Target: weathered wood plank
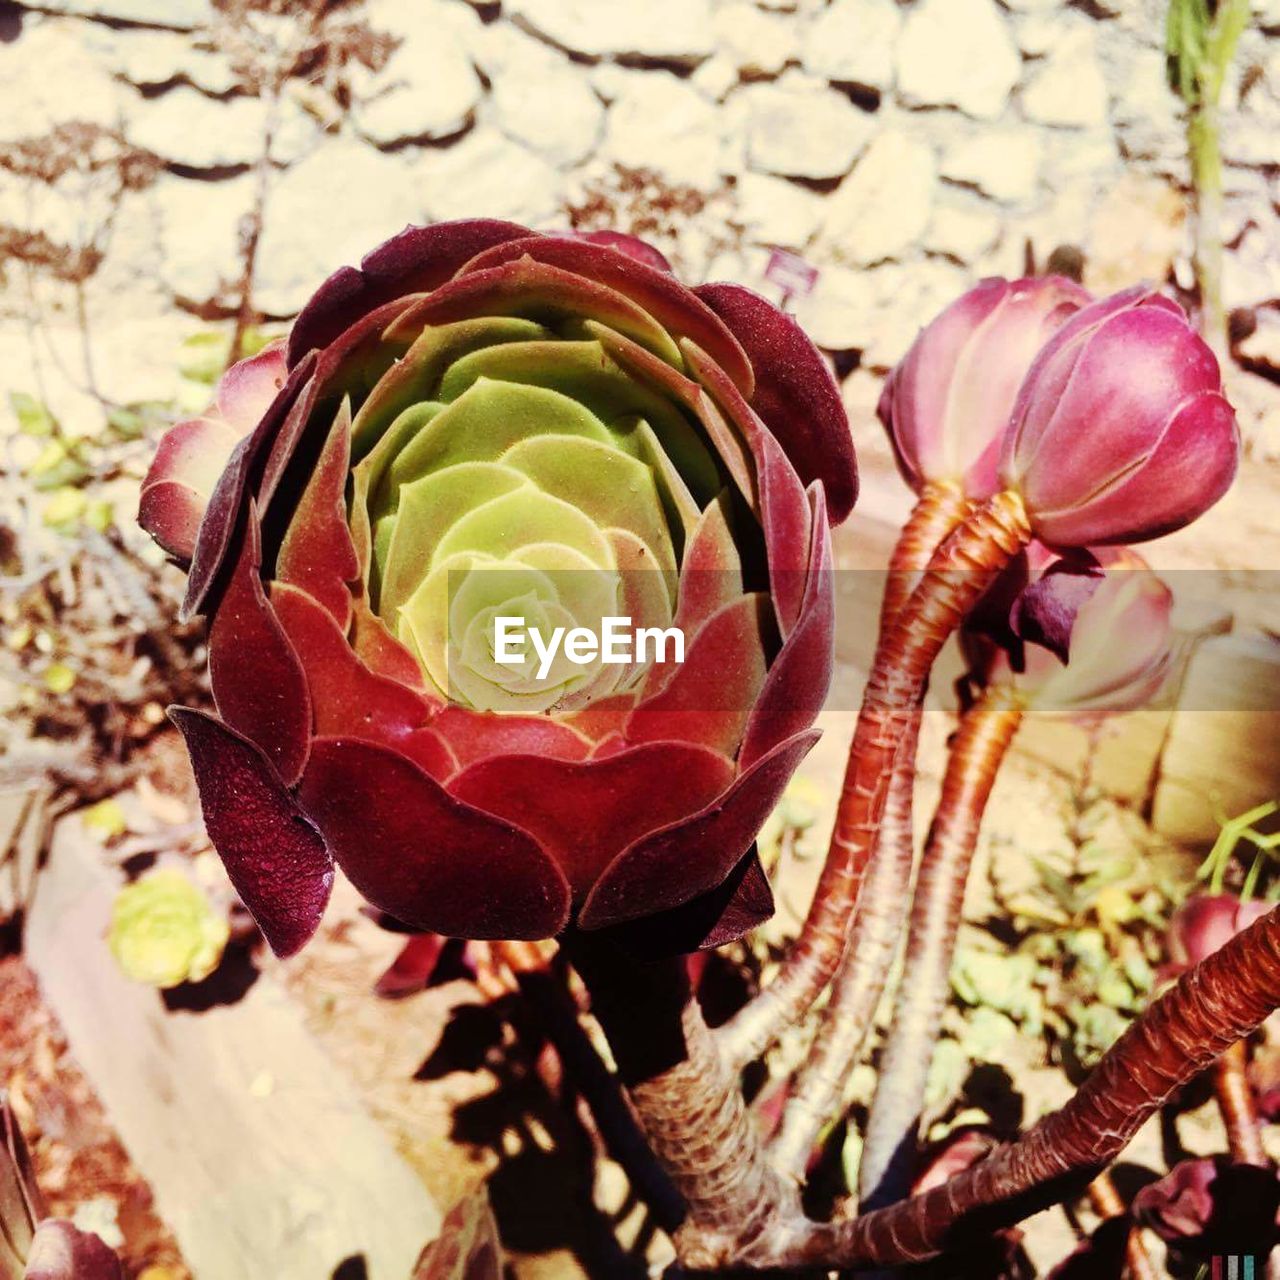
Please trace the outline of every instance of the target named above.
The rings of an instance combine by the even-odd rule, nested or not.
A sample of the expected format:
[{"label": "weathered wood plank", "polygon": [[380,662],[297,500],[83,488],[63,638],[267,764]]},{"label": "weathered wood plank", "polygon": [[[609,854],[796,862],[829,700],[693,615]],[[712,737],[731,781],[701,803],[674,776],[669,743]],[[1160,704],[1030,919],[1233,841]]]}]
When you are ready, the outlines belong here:
[{"label": "weathered wood plank", "polygon": [[49,865],[40,880],[27,933],[28,957],[81,1065],[95,1086],[131,1155],[154,1189],[159,1211],[173,1230],[197,1280],[328,1280],[347,1259],[363,1257],[366,1271],[351,1263],[342,1274],[367,1276],[367,1280],[406,1280],[419,1251],[438,1231],[441,1215],[419,1180],[356,1099],[353,1091],[304,1027],[299,1011],[272,980],[261,976],[239,1002],[198,1013],[167,1011],[158,993],[125,980],[108,953],[104,939],[116,882],[74,818],[56,829]]}]

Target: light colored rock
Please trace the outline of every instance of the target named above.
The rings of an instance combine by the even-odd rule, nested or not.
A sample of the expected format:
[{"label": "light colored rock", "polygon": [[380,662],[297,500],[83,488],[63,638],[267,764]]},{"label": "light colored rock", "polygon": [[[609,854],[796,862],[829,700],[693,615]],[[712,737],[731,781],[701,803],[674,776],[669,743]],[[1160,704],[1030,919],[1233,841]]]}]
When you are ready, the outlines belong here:
[{"label": "light colored rock", "polygon": [[789,78],[777,83],[744,86],[734,97],[746,113],[746,142],[748,162],[755,170],[799,178],[828,179],[843,176],[866,146],[874,127],[874,117],[854,106],[844,95],[833,89],[806,87]]},{"label": "light colored rock", "polygon": [[894,71],[894,50],[902,25],[902,18],[894,0],[836,0],[821,12],[808,29],[803,45],[802,60],[807,70],[830,81],[857,85],[883,91],[891,87]]},{"label": "light colored rock", "polygon": [[1023,109],[1030,120],[1047,125],[1079,128],[1103,125],[1107,122],[1108,92],[1097,54],[1096,40],[1091,30],[1081,29],[1072,33],[1055,46],[1044,67],[1031,80],[1022,94]]},{"label": "light colored rock", "polygon": [[[160,250],[157,267],[162,284],[182,303],[200,305],[215,300],[228,303],[242,271],[239,236],[241,221],[253,207],[255,192],[254,175],[246,174],[218,182],[164,175],[139,198],[151,217],[155,241]],[[322,221],[313,209],[309,216],[315,222]]]},{"label": "light colored rock", "polygon": [[953,106],[978,119],[994,119],[1000,115],[1021,72],[1021,61],[1008,28],[992,0],[922,0],[908,14],[897,49],[897,85],[907,102],[924,106]]},{"label": "light colored rock", "polygon": [[1182,192],[1160,178],[1129,171],[1121,175],[1102,196],[1089,221],[1083,242],[1087,249],[1085,284],[1102,295],[1141,280],[1165,280],[1184,243],[1187,208]]},{"label": "light colored rock", "polygon": [[1055,45],[1062,37],[1062,26],[1060,14],[1045,12],[1025,15],[1015,25],[1018,46],[1025,55],[1035,58],[1040,58],[1051,52]]},{"label": "light colored rock", "polygon": [[1276,258],[1274,249],[1276,230],[1273,223],[1265,228],[1251,227],[1234,250],[1225,256],[1223,274],[1223,299],[1228,310],[1238,307],[1255,306],[1280,299],[1280,262]]},{"label": "light colored rock", "polygon": [[651,170],[673,183],[707,189],[715,186],[731,167],[722,132],[722,124],[715,107],[679,78],[667,72],[650,72],[631,78],[622,94],[615,101],[609,113],[602,153],[614,162],[628,168]]},{"label": "light colored rock", "polygon": [[135,95],[118,83],[93,55],[77,29],[80,24],[49,21],[25,27],[19,39],[0,43],[0,82],[3,86],[4,108],[0,113],[0,143],[42,136],[60,124],[89,120],[107,127],[120,126]]},{"label": "light colored rock", "polygon": [[214,95],[224,95],[233,92],[241,83],[225,53],[196,47],[189,36],[162,30],[142,30],[127,32],[116,44],[113,67],[117,74],[140,88],[153,89],[184,81]]},{"label": "light colored rock", "polygon": [[707,98],[717,102],[722,101],[740,81],[740,73],[736,61],[723,53],[717,53],[701,63],[689,78],[689,83]]},{"label": "light colored rock", "polygon": [[630,56],[657,60],[695,62],[713,53],[716,42],[709,0],[646,0],[642,3],[621,2],[605,3],[600,0],[507,0],[504,11],[544,38],[569,51],[589,57]]},{"label": "light colored rock", "polygon": [[820,197],[784,179],[747,172],[739,178],[736,188],[737,207],[736,220],[741,223],[752,239],[760,243],[795,249],[801,249],[817,231],[822,215],[823,205]]},{"label": "light colored rock", "polygon": [[921,141],[897,130],[888,130],[876,137],[848,178],[828,200],[823,236],[839,259],[858,265],[870,265],[898,256],[920,240],[930,220],[936,184],[935,160],[931,149]]},{"label": "light colored rock", "polygon": [[364,17],[372,29],[395,37],[400,42],[380,72],[368,74],[359,68],[353,75],[354,116],[358,132],[379,146],[392,147],[414,140],[441,140],[467,129],[484,90],[461,37],[443,15],[447,7],[442,0],[420,0],[413,5],[386,0],[376,0],[367,7]]},{"label": "light colored rock", "polygon": [[1001,225],[999,217],[988,209],[966,205],[947,203],[936,207],[924,240],[924,246],[928,251],[946,256],[962,263],[972,262],[992,248],[999,237]]},{"label": "light colored rock", "polygon": [[1019,127],[981,132],[959,142],[945,153],[941,165],[941,175],[950,181],[973,187],[985,194],[1003,202],[1018,203],[1031,199],[1035,194],[1043,153],[1043,144],[1035,130]]},{"label": "light colored rock", "polygon": [[476,216],[481,209],[485,215],[534,225],[562,221],[562,183],[555,169],[539,157],[509,140],[495,129],[482,125],[447,150],[426,152],[412,166],[415,187],[421,192],[432,217],[440,220]]},{"label": "light colored rock", "polygon": [[1162,173],[1180,173],[1186,166],[1186,134],[1179,101],[1168,85],[1165,56],[1161,49],[1137,48],[1116,60],[1115,82],[1124,89],[1115,96],[1112,111],[1112,121],[1116,135],[1127,157],[1136,160],[1156,161]]},{"label": "light colored rock", "polygon": [[716,11],[714,18],[714,29],[720,45],[720,52],[728,57],[741,71],[750,75],[776,75],[789,63],[799,58],[799,44],[796,22],[792,19],[765,12],[745,0],[733,0]]},{"label": "light colored rock", "polygon": [[968,279],[964,270],[942,261],[930,260],[910,265],[888,264],[868,270],[857,270],[836,266],[823,266],[813,293],[793,301],[795,318],[818,345],[829,350],[863,350],[863,367],[882,369],[890,367],[906,352],[923,322],[962,292]]},{"label": "light colored rock", "polygon": [[[1274,374],[1280,373],[1280,311],[1269,307],[1258,309],[1255,314],[1256,326],[1254,332],[1240,342],[1237,349],[1240,355],[1252,363],[1262,366]],[[1275,412],[1280,413],[1280,405],[1276,405]]]},{"label": "light colored rock", "polygon": [[211,0],[39,0],[25,6],[42,11],[177,30],[192,30],[212,21],[214,15]]},{"label": "light colored rock", "polygon": [[603,106],[584,78],[561,55],[527,40],[519,56],[508,60],[493,78],[491,97],[494,123],[512,139],[529,147],[556,166],[568,168],[590,155],[600,138],[604,113]]},{"label": "light colored rock", "polygon": [[1257,25],[1267,32],[1280,31],[1280,0],[1253,0],[1252,9],[1253,15]]},{"label": "light colored rock", "polygon": [[262,309],[273,316],[292,316],[328,275],[343,264],[358,263],[362,256],[408,224],[424,221],[431,188],[399,157],[387,156],[351,138],[331,138],[301,162],[279,175],[269,193],[258,255],[258,275],[255,299]]},{"label": "light colored rock", "polygon": [[196,170],[209,170],[254,164],[262,153],[267,122],[266,102],[252,97],[236,97],[224,101],[208,97],[192,86],[180,85],[154,98],[139,100],[130,113],[129,140],[173,164]]}]

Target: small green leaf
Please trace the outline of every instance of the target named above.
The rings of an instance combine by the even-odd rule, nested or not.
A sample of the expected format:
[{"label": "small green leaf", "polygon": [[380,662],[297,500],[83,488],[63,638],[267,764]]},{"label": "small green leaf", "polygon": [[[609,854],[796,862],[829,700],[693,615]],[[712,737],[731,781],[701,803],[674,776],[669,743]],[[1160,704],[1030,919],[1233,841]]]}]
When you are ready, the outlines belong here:
[{"label": "small green leaf", "polygon": [[18,423],[19,430],[24,434],[39,438],[53,435],[58,429],[57,421],[42,402],[26,392],[10,392],[9,401]]},{"label": "small green leaf", "polygon": [[217,330],[206,330],[191,335],[182,341],[179,353],[179,370],[182,376],[196,382],[212,386],[220,376],[226,364],[230,349],[230,334]]},{"label": "small green leaf", "polygon": [[69,487],[59,489],[52,495],[43,512],[43,521],[48,526],[66,532],[84,515],[87,504],[86,496],[81,490]]}]

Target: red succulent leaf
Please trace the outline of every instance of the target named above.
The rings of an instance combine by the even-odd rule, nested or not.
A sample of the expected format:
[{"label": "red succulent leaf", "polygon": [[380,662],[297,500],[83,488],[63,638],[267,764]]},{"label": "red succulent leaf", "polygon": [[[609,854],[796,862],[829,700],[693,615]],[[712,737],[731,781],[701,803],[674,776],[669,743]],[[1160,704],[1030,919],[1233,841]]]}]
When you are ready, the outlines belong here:
[{"label": "red succulent leaf", "polygon": [[627,720],[624,734],[630,742],[680,741],[701,744],[728,756],[736,755],[746,724],[766,677],[766,651],[773,649],[768,601],[763,595],[751,594],[723,606],[688,642],[685,657],[655,695],[643,698]]},{"label": "red succulent leaf", "polygon": [[783,447],[760,422],[759,418],[714,362],[694,344],[686,342],[683,349],[691,368],[748,443],[754,457],[759,497],[759,510],[769,554],[770,588],[781,633],[785,636],[797,618],[807,576],[807,564],[803,556],[810,543],[810,510],[803,486]]},{"label": "red succulent leaf", "polygon": [[553,234],[558,238],[574,240],[611,249],[656,270],[672,274],[673,270],[669,261],[656,247],[635,236],[613,230],[602,229],[593,231],[558,231]]},{"label": "red succulent leaf", "polygon": [[393,299],[434,288],[448,279],[470,259],[492,245],[529,236],[529,230],[516,224],[492,219],[477,219],[409,227],[366,255],[359,268],[343,267],[328,278],[310,299],[293,324],[288,345],[288,361],[291,368],[299,364],[310,350],[328,347],[355,321]]},{"label": "red succulent leaf", "polygon": [[747,722],[738,759],[739,769],[746,769],[781,742],[797,734],[812,723],[827,699],[834,668],[835,603],[830,530],[826,519],[824,491],[816,484],[809,493],[813,504],[812,543],[808,559],[810,567],[805,595],[799,610],[797,622],[773,660]]},{"label": "red succulent leaf", "polygon": [[821,734],[810,730],[784,742],[741,774],[721,797],[701,810],[635,842],[618,856],[598,880],[579,915],[579,924],[586,929],[597,929],[652,912],[678,907],[721,883],[749,849],[766,817],[775,807],[796,768]]},{"label": "red succulent leaf", "polygon": [[333,883],[333,866],[324,842],[302,812],[259,747],[206,713],[175,706],[168,715],[183,734],[192,762],[206,827],[236,890],[277,955],[292,955],[309,940],[320,923]]},{"label": "red succulent leaf", "polygon": [[680,906],[610,927],[606,931],[634,954],[655,959],[673,956],[709,951],[737,940],[769,919],[775,910],[770,885],[754,845],[720,885]]},{"label": "red succulent leaf", "polygon": [[313,720],[306,680],[298,657],[268,601],[258,572],[261,558],[257,513],[251,502],[234,565],[211,623],[209,641],[209,672],[214,697],[221,719],[262,748],[285,783],[291,785],[302,774]]},{"label": "red succulent leaf", "polygon": [[201,519],[219,477],[240,437],[226,422],[207,417],[179,422],[165,434],[142,485],[139,503],[138,522],[170,555],[183,562],[189,561],[194,551]]},{"label": "red succulent leaf", "polygon": [[356,735],[403,749],[402,744],[414,731],[426,725],[437,705],[396,681],[374,673],[362,663],[329,613],[315,600],[297,587],[282,583],[271,584],[271,607],[301,662],[314,710],[314,733],[318,735]]},{"label": "red succulent leaf", "polygon": [[450,783],[451,793],[481,809],[501,816],[532,835],[555,861],[579,896],[585,894],[604,868],[626,845],[683,815],[696,812],[725,792],[733,776],[732,762],[713,751],[680,741],[637,745],[610,757],[582,762],[559,761],[535,756],[501,755],[473,765]]},{"label": "red succulent leaf", "polygon": [[317,737],[298,790],[299,804],[324,834],[337,864],[368,901],[409,925],[425,931],[474,938],[536,939],[552,936],[562,928],[569,914],[569,887],[552,861],[528,833],[451,795],[409,759],[388,748],[348,738]]},{"label": "red succulent leaf", "polygon": [[307,592],[330,613],[344,633],[351,622],[352,598],[348,584],[356,580],[360,571],[346,518],[345,493],[350,462],[351,413],[349,403],[345,398],[302,496],[294,510],[276,558],[276,577]]},{"label": "red succulent leaf", "polygon": [[826,489],[830,519],[837,525],[849,516],[857,499],[858,479],[853,444],[839,389],[830,368],[796,321],[755,292],[736,284],[705,284],[694,292],[716,312],[743,346],[756,373],[756,386],[749,403],[784,449],[805,485],[819,479]]},{"label": "red succulent leaf", "polygon": [[711,307],[672,277],[667,267],[645,262],[635,254],[617,250],[617,246],[563,235],[551,235],[510,242],[483,253],[467,265],[466,272],[482,270],[525,256],[594,278],[634,300],[671,333],[690,338],[707,349],[745,396],[751,396],[755,383],[755,371],[736,336]]},{"label": "red succulent leaf", "polygon": [[293,368],[285,384],[251,435],[244,437],[234,449],[208,501],[193,551],[181,616],[188,618],[200,612],[220,573],[230,545],[243,518],[244,501],[253,474],[263,452],[271,444],[298,397],[307,386],[316,364],[312,357]]},{"label": "red succulent leaf", "polygon": [[[463,768],[499,756],[539,755],[551,759],[570,761],[585,760],[591,753],[591,741],[573,726],[541,717],[492,714],[457,705],[450,705],[443,708],[433,722],[436,729],[446,737]],[[599,704],[592,704],[588,711],[599,710]]]},{"label": "red succulent leaf", "polygon": [[535,260],[527,255],[507,263],[461,275],[411,303],[384,332],[392,343],[406,336],[411,340],[425,325],[453,323],[482,315],[567,320],[593,319],[628,336],[656,354],[664,356],[676,350],[669,335],[649,313],[623,293],[593,279]]}]

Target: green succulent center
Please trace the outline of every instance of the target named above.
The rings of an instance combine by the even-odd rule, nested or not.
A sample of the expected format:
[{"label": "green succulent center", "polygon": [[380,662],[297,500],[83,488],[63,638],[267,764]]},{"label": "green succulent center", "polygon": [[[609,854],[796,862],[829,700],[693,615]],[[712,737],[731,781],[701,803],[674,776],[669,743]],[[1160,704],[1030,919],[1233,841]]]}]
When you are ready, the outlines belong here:
[{"label": "green succulent center", "polygon": [[648,662],[574,661],[561,646],[555,659],[544,663],[527,639],[519,662],[498,632],[537,632],[544,638],[584,627],[599,637],[605,618],[627,617],[633,627],[670,627],[676,604],[680,555],[687,533],[726,481],[686,412],[623,369],[579,321],[551,326],[519,317],[489,317],[427,327],[376,384],[353,421],[353,528],[363,523],[369,548],[368,582],[371,608],[415,656],[428,680],[449,699],[486,712],[568,714],[599,698],[632,689]]}]

